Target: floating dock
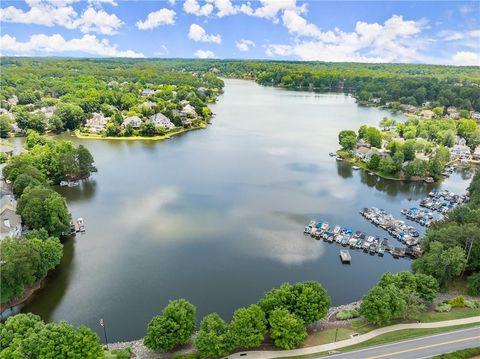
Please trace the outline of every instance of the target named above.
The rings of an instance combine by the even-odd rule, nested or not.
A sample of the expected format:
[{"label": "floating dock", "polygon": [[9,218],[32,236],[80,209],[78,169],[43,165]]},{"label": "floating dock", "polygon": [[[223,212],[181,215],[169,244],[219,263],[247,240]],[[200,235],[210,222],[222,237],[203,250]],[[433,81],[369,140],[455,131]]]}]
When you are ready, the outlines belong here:
[{"label": "floating dock", "polygon": [[346,264],[350,264],[351,262],[351,257],[350,253],[346,250],[340,250],[340,258],[342,262],[342,263]]}]

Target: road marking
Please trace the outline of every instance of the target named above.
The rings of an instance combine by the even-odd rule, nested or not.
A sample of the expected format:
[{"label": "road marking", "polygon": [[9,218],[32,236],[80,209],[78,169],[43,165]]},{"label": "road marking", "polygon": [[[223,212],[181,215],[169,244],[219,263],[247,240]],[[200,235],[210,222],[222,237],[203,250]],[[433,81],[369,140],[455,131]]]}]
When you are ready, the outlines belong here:
[{"label": "road marking", "polygon": [[420,347],[413,348],[395,352],[380,355],[367,358],[370,359],[376,359],[405,353],[415,351],[446,345],[474,339],[480,339],[480,336],[475,336],[471,337],[459,339],[433,344],[427,345]]}]

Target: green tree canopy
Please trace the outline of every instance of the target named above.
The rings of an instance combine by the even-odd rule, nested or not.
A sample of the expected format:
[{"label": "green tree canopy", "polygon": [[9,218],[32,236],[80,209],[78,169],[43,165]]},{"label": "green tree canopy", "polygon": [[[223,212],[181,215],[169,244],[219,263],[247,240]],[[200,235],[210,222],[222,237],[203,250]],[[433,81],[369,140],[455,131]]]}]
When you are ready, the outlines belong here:
[{"label": "green tree canopy", "polygon": [[254,304],[246,308],[237,309],[234,313],[230,328],[232,338],[236,346],[239,346],[247,348],[259,346],[263,341],[267,330],[267,322],[263,311],[258,305]]},{"label": "green tree canopy", "polygon": [[275,346],[285,350],[292,349],[303,343],[307,335],[303,321],[299,318],[284,308],[276,308],[271,314],[269,320],[269,324],[271,328],[271,334],[270,334]]}]

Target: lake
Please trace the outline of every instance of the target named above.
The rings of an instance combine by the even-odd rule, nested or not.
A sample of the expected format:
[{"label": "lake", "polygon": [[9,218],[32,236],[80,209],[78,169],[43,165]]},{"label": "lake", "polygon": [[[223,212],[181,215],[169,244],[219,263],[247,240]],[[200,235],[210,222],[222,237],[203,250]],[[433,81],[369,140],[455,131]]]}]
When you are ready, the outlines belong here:
[{"label": "lake", "polygon": [[[358,213],[361,208],[372,206],[383,208],[400,218],[400,208],[416,205],[434,186],[449,189],[457,193],[464,193],[470,177],[469,171],[459,171],[441,184],[405,183],[382,180],[329,157],[328,153],[337,149],[337,135],[341,129],[357,129],[362,124],[376,125],[388,112],[375,108],[358,106],[352,97],[341,94],[319,94],[264,87],[244,80],[226,80],[225,92],[211,109],[217,114],[208,128],[187,133],[164,142],[87,140],[67,137],[86,146],[93,154],[99,172],[76,188],[57,188],[67,199],[73,218],[83,217],[87,231],[66,242],[63,262],[49,279],[47,285],[24,306],[23,311],[30,311],[49,321],[67,320],[75,325],[86,324],[101,334],[98,319],[104,317],[110,341],[138,339],[145,334],[147,324],[171,299],[186,298],[198,307],[198,318],[215,311],[228,321],[236,308],[256,302],[264,292],[287,281],[317,280],[327,289],[335,305],[357,300],[371,288],[385,271],[409,270],[411,261],[404,259],[396,260],[387,254],[382,258],[352,251],[352,265],[341,265],[339,258],[339,246],[315,240],[303,235],[303,227],[313,218],[388,237],[387,233],[370,224]],[[399,243],[390,237],[389,243]]]}]

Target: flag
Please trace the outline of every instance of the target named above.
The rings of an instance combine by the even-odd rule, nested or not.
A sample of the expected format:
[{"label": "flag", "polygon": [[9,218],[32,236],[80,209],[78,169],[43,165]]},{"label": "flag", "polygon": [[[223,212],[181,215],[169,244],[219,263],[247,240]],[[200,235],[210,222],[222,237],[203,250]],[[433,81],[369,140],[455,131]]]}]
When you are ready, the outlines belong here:
[{"label": "flag", "polygon": [[102,317],[99,322],[100,326],[103,327],[104,327],[104,321]]}]

